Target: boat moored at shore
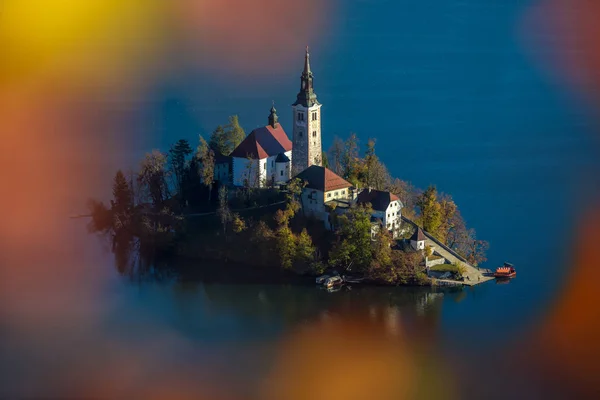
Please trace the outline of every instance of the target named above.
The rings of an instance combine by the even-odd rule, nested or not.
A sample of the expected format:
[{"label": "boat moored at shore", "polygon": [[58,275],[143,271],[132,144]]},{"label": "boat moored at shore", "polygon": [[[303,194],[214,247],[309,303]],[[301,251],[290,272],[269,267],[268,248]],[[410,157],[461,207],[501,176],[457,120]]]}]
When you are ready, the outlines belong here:
[{"label": "boat moored at shore", "polygon": [[509,263],[505,262],[503,266],[496,269],[496,271],[493,276],[497,279],[510,279],[515,277],[516,275],[516,271],[513,265]]}]

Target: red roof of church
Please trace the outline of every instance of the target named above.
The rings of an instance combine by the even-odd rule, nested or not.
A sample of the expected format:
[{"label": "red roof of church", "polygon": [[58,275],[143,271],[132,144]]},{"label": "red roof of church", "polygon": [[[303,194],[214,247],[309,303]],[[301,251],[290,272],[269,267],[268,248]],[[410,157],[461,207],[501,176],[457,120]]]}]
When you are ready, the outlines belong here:
[{"label": "red roof of church", "polygon": [[327,168],[315,165],[313,165],[308,168],[296,176],[298,178],[307,182],[307,188],[315,189],[326,192],[341,189],[352,187],[352,184],[348,182]]},{"label": "red roof of church", "polygon": [[231,157],[243,158],[262,159],[292,150],[292,143],[280,124],[276,124],[276,129],[269,125],[253,130],[231,154]]}]

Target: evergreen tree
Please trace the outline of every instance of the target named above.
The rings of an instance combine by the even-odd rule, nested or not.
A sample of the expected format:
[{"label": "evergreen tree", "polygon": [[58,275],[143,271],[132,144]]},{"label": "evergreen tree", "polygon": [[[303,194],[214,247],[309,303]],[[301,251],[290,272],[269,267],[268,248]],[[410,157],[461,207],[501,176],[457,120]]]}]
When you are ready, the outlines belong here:
[{"label": "evergreen tree", "polygon": [[328,158],[327,153],[323,151],[322,154],[322,166],[330,169],[330,166]]},{"label": "evergreen tree", "polygon": [[118,170],[115,176],[113,186],[113,198],[112,207],[115,212],[120,213],[129,212],[133,207],[133,192],[131,187],[129,183],[121,170]]},{"label": "evergreen tree", "polygon": [[239,122],[239,118],[237,115],[229,116],[229,123],[227,126],[226,136],[228,144],[229,153],[225,154],[225,153],[222,154],[228,155],[245,139],[246,135],[244,129],[240,126]]},{"label": "evergreen tree", "polygon": [[210,137],[209,144],[211,149],[218,154],[225,155],[229,155],[232,150],[228,142],[227,134],[223,126],[219,125],[213,132]]},{"label": "evergreen tree", "polygon": [[183,138],[170,147],[169,154],[169,159],[173,174],[174,174],[177,187],[177,191],[181,198],[183,189],[183,182],[185,178],[186,172],[187,156],[193,153],[193,151],[188,141]]}]

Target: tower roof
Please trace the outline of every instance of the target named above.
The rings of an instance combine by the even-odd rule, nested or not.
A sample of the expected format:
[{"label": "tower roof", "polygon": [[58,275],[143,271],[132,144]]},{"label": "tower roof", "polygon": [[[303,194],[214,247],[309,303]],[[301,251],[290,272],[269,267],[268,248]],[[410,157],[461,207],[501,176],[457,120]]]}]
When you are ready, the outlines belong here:
[{"label": "tower roof", "polygon": [[278,124],[278,118],[276,110],[273,101],[273,105],[270,111],[270,114],[268,119],[270,127],[276,128]]},{"label": "tower roof", "polygon": [[410,240],[415,241],[423,241],[427,240],[427,236],[424,233],[420,227],[419,226],[413,235]]},{"label": "tower roof", "polygon": [[303,71],[301,77],[301,87],[299,93],[298,93],[296,102],[292,105],[301,105],[304,107],[308,108],[319,104],[317,97],[314,91],[313,82],[314,77],[310,67],[310,56],[308,46],[307,46],[306,50],[304,66]]}]

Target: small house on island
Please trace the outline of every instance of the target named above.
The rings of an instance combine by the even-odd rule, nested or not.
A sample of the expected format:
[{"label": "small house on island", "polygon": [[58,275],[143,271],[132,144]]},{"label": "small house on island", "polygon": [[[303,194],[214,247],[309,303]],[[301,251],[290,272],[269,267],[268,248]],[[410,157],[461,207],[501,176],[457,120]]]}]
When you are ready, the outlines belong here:
[{"label": "small house on island", "polygon": [[[403,208],[403,204],[397,196],[390,192],[375,190],[369,188],[360,192],[357,199],[357,204],[370,204],[373,210],[372,215],[373,222],[380,224],[392,233],[393,237],[396,238],[401,224],[401,209]],[[376,233],[376,228],[373,233]]]},{"label": "small house on island", "polygon": [[283,128],[279,123],[275,107],[272,106],[268,125],[254,130],[245,138],[231,154],[233,170],[233,185],[240,186],[260,188],[276,182],[287,182],[291,177],[292,143]]},{"label": "small house on island", "polygon": [[425,248],[425,243],[427,239],[427,237],[424,233],[420,227],[417,227],[416,231],[410,239],[411,246],[416,250],[424,250]]},{"label": "small house on island", "polygon": [[316,165],[312,165],[300,173],[295,177],[307,183],[301,195],[301,202],[305,215],[312,216],[323,221],[328,229],[330,228],[329,217],[329,212],[326,205],[331,202],[341,202],[349,207],[353,200],[352,184],[348,182],[327,168]]}]

